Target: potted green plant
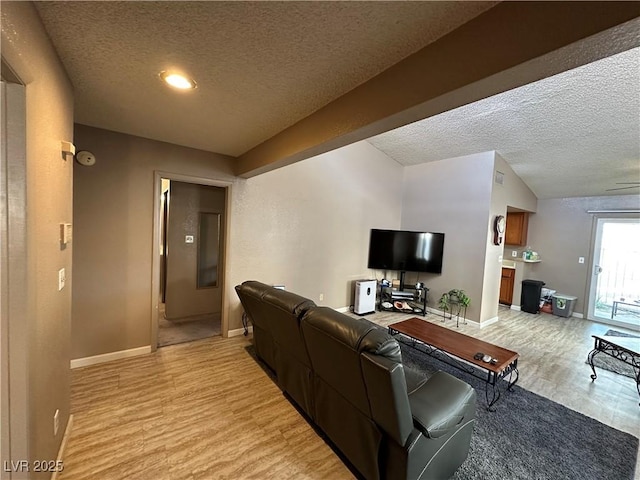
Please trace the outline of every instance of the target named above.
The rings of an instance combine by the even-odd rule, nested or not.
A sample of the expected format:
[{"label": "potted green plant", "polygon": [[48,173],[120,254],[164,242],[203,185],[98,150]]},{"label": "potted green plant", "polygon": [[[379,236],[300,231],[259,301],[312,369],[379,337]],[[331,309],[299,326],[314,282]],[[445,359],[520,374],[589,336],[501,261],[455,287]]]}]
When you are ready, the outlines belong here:
[{"label": "potted green plant", "polygon": [[471,300],[470,299],[463,290],[457,289],[453,289],[448,292],[442,294],[439,301],[439,308],[445,312],[449,311],[451,308],[451,304],[453,303],[465,308],[469,306]]}]

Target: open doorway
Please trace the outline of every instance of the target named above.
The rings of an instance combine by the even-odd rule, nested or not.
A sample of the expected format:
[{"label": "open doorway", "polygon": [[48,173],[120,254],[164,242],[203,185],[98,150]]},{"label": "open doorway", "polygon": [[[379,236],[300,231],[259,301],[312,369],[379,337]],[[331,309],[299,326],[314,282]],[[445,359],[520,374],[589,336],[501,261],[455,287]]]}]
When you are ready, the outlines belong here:
[{"label": "open doorway", "polygon": [[[0,198],[2,202],[0,209],[0,452],[2,459],[28,458],[29,444],[29,342],[29,311],[27,249],[28,241],[26,215],[27,209],[26,112],[26,89],[12,72],[9,66],[2,61],[0,88]],[[0,473],[0,479],[16,478],[4,467]]]},{"label": "open doorway", "polygon": [[225,230],[227,219],[227,187],[187,182],[161,176],[160,209],[158,232],[159,277],[157,296],[157,346],[160,347],[197,340],[223,334],[223,289]]},{"label": "open doorway", "polygon": [[589,318],[601,322],[640,330],[640,218],[598,218],[596,222],[596,231],[593,255],[593,268],[591,279],[588,312]]}]

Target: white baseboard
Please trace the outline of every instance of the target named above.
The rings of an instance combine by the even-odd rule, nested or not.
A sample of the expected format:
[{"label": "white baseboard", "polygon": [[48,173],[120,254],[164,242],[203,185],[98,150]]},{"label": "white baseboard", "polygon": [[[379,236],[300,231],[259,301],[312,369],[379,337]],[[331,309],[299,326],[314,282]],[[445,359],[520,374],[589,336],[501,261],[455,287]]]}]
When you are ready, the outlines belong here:
[{"label": "white baseboard", "polygon": [[145,354],[151,353],[151,345],[125,350],[107,353],[94,356],[75,359],[71,359],[70,365],[71,369],[79,368],[92,365],[108,362],[115,360],[127,358]]},{"label": "white baseboard", "polygon": [[[443,311],[436,308],[431,307],[427,306],[427,312],[433,314],[438,317],[442,318],[443,314]],[[481,325],[477,322],[472,320],[467,319],[464,317],[460,317],[458,321],[459,324],[469,324],[475,326],[479,326]],[[454,318],[455,320],[455,315]]]},{"label": "white baseboard", "polygon": [[[228,333],[228,337],[230,338],[232,337],[244,335],[245,330],[243,329],[245,328],[238,328],[240,329],[229,330]],[[251,333],[253,332],[253,328],[252,326],[248,326],[248,332]]]},{"label": "white baseboard", "polygon": [[[580,313],[574,312],[573,312],[571,316],[578,318],[584,318],[584,315]],[[517,311],[521,311],[521,306],[511,305],[510,309]]]},{"label": "white baseboard", "polygon": [[499,317],[497,316],[494,317],[489,319],[478,324],[479,328],[483,328],[498,322],[499,321]]},{"label": "white baseboard", "polygon": [[350,311],[350,307],[346,307],[335,308],[333,309],[341,313],[348,313]]},{"label": "white baseboard", "polygon": [[[67,443],[71,433],[74,418],[73,414],[70,414],[68,420],[63,437],[58,453],[57,458],[57,465],[64,465],[64,455]],[[58,470],[54,470],[51,476],[51,480],[57,480],[58,474]]]}]

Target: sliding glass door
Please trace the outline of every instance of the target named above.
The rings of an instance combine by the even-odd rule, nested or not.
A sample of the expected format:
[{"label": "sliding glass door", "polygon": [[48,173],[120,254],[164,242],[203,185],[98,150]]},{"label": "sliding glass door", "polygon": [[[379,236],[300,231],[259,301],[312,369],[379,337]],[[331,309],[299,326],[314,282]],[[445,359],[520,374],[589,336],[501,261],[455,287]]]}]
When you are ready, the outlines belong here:
[{"label": "sliding glass door", "polygon": [[588,314],[590,318],[594,320],[636,329],[640,329],[640,218],[597,218],[596,235],[593,256],[593,268],[591,279]]}]

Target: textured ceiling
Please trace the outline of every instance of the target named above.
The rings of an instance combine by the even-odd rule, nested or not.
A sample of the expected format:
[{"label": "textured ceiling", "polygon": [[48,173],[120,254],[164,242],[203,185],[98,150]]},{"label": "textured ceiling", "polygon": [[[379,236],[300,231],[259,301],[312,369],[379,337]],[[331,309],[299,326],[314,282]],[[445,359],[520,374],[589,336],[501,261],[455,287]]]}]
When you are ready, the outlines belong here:
[{"label": "textured ceiling", "polygon": [[[243,153],[486,10],[495,2],[112,2],[34,2],[75,88],[75,120],[79,123],[235,156]],[[169,89],[158,80],[158,72],[172,69],[183,70],[196,80],[198,87],[195,91],[178,93]]]},{"label": "textured ceiling", "polygon": [[403,165],[411,165],[493,150],[501,155],[538,198],[544,198],[639,193],[639,188],[611,191],[606,189],[624,187],[615,182],[640,182],[640,47],[631,50],[412,124],[371,138],[370,143]]},{"label": "textured ceiling", "polygon": [[[75,89],[75,122],[233,156],[242,154],[493,6],[494,2],[166,2],[78,2],[34,2]],[[407,165],[495,149],[540,198],[635,193],[640,189],[606,192],[618,182],[640,181],[640,72],[639,54],[636,49],[375,137],[370,141],[400,163]],[[157,75],[161,70],[182,70],[198,82],[197,90],[178,93],[162,84]]]}]

